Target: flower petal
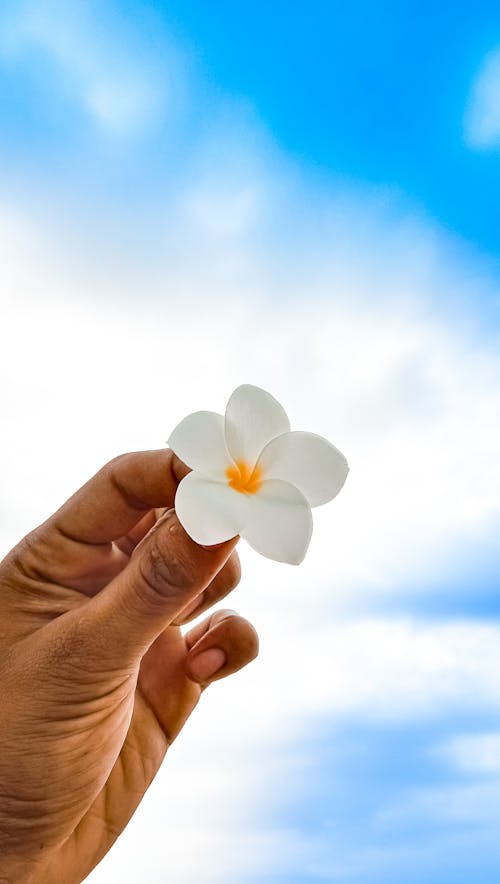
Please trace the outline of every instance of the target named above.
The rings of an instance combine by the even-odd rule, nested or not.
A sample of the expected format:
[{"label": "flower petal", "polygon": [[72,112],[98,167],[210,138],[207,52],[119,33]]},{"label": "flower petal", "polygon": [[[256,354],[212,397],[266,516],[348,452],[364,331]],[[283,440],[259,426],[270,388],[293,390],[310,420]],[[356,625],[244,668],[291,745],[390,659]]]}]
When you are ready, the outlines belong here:
[{"label": "flower petal", "polygon": [[311,506],[317,506],[326,503],[338,494],[346,480],[349,469],[345,456],[333,445],[321,436],[309,432],[294,431],[275,438],[264,448],[257,464],[266,479],[280,479],[297,487],[306,498]]},{"label": "flower petal", "polygon": [[278,480],[264,481],[257,494],[248,496],[249,506],[245,525],[241,535],[256,551],[271,559],[292,564],[299,564],[305,556],[312,534],[312,514],[308,502],[298,489],[288,483]]},{"label": "flower petal", "polygon": [[200,544],[211,545],[222,542],[240,534],[247,517],[248,507],[248,496],[235,491],[226,484],[211,480],[195,472],[190,472],[178,485],[175,500],[175,509],[180,522],[191,538]]},{"label": "flower petal", "polygon": [[237,388],[230,397],[226,410],[225,419],[225,437],[227,447],[235,461],[245,461],[251,469],[254,466],[261,451],[268,442],[275,437],[290,430],[290,423],[285,411],[273,396],[261,388],[246,384]]},{"label": "flower petal", "polygon": [[224,420],[223,416],[213,412],[205,411],[199,411],[189,415],[178,424],[169,437],[168,444],[177,456],[190,468],[213,478],[225,481],[225,470],[234,463],[226,447],[224,432]]}]

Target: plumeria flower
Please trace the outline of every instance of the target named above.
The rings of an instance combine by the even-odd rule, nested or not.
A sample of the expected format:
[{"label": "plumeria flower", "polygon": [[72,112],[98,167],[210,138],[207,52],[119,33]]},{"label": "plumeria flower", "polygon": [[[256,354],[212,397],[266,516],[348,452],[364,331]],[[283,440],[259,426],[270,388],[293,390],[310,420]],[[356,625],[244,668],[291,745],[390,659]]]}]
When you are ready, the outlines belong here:
[{"label": "plumeria flower", "polygon": [[289,420],[282,406],[268,392],[251,385],[241,385],[231,395],[224,415],[207,411],[195,412],[180,422],[168,440],[169,447],[192,470],[179,484],[175,500],[175,507],[179,520],[190,537],[200,544],[210,546],[240,535],[259,553],[277,561],[298,564],[304,559],[312,534],[312,507],[324,504],[336,496],[345,482],[349,468],[345,458],[338,449],[321,436],[301,431],[291,432]]}]

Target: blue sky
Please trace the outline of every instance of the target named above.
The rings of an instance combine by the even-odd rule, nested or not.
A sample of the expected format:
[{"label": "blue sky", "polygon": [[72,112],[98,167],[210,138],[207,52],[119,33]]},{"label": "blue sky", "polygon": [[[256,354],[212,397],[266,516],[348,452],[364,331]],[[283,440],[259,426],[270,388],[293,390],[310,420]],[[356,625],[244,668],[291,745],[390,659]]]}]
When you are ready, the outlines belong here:
[{"label": "blue sky", "polygon": [[177,883],[319,882],[460,884],[497,882],[500,859],[500,631],[498,594],[500,510],[499,205],[500,183],[500,8],[494,3],[228,2],[25,2],[4,3],[0,16],[0,277],[5,329],[0,372],[6,426],[2,496],[10,517],[0,515],[0,543],[5,549],[53,509],[107,459],[122,450],[161,445],[179,419],[200,407],[222,411],[228,394],[241,382],[257,383],[279,396],[295,423],[330,437],[348,455],[352,474],[336,505],[316,513],[314,543],[303,567],[290,571],[242,550],[245,577],[233,605],[256,622],[263,640],[259,662],[206,699],[124,837],[89,880],[96,882],[166,881],[164,843],[169,830],[169,875]]},{"label": "blue sky", "polygon": [[[118,27],[127,40],[139,26],[159,59],[162,39],[177,40],[202,72],[201,98],[196,115],[211,113],[213,93],[225,92],[248,104],[286,151],[317,172],[354,183],[394,189],[445,227],[496,258],[500,245],[496,212],[499,195],[499,147],[471,151],[464,136],[464,113],[474,79],[487,55],[500,41],[500,11],[494,2],[444,4],[397,2],[339,4],[315,0],[307,4],[277,0],[271,6],[259,0],[251,5],[220,0],[211,3],[177,1],[140,3],[101,4],[106,27]],[[35,145],[42,156],[80,140],[82,120],[70,108],[60,82],[54,83],[54,68],[34,50],[5,71],[0,85],[3,143],[10,142],[23,152]],[[140,142],[143,151],[153,159],[165,133],[160,130]],[[188,131],[195,136],[197,119],[189,119]],[[43,97],[52,89],[53,100],[49,107]]]},{"label": "blue sky", "polygon": [[[109,4],[102,4],[104,21],[132,34],[137,23],[148,37],[157,41],[153,48],[158,56],[163,34],[174,34],[199,64],[204,76],[205,114],[210,108],[210,89],[228,92],[250,103],[283,147],[309,164],[340,177],[399,189],[444,225],[493,252],[497,245],[494,217],[496,199],[498,151],[474,153],[463,140],[463,113],[473,80],[485,56],[500,38],[500,14],[495,3],[439,5],[402,3],[352,4],[273,2],[272,10],[260,0],[251,6],[218,0],[209,6],[200,2],[162,3],[121,3],[119,14]],[[53,148],[75,138],[81,123],[65,101],[63,84],[53,82],[54,70],[34,49],[18,64],[6,69],[1,83],[3,134],[26,149],[26,134],[36,139],[38,148],[51,142]],[[46,88],[52,88],[53,100],[49,108],[43,98]],[[153,152],[155,139],[142,147]]]},{"label": "blue sky", "polygon": [[499,195],[498,152],[477,155],[469,150],[463,140],[463,113],[473,80],[485,56],[500,39],[500,11],[496,3],[369,2],[341,3],[312,0],[308,3],[278,0],[271,5],[260,0],[250,4],[217,1],[212,4],[181,2],[161,4],[182,35],[194,42],[211,81],[254,102],[259,114],[285,148],[308,163],[338,176],[400,190],[441,224],[495,255],[500,245],[496,210]]}]

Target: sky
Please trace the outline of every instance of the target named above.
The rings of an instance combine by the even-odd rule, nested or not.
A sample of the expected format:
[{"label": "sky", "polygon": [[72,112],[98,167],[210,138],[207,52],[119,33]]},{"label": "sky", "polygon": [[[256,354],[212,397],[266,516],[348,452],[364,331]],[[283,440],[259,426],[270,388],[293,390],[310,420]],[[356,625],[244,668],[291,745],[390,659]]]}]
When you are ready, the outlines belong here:
[{"label": "sky", "polygon": [[240,543],[244,577],[229,604],[255,623],[262,641],[258,661],[206,693],[124,835],[88,879],[91,884],[174,881],[178,884],[309,884],[313,882],[464,884],[497,882],[500,859],[500,550],[500,237],[497,219],[500,173],[500,10],[496,4],[281,2],[63,2],[8,0],[0,8],[0,382],[3,472],[0,481],[0,552],[45,518],[106,461],[123,451],[160,447],[178,421],[196,409],[221,411],[240,382],[261,385],[283,402],[294,427],[324,434],[345,453],[352,468],[344,490],[330,506],[314,510],[314,535],[306,560],[299,568],[271,563]]}]

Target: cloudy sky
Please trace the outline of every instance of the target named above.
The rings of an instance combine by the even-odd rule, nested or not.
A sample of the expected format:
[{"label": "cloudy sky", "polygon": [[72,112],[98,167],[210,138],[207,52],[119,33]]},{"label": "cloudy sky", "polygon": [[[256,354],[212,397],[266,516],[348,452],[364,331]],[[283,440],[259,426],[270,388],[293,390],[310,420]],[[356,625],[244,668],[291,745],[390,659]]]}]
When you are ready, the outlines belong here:
[{"label": "cloudy sky", "polygon": [[497,882],[500,859],[500,347],[500,9],[490,2],[444,4],[388,0],[371,3],[203,0],[3,1],[0,13],[0,391],[2,415],[0,545],[4,553],[114,454],[161,446],[179,419],[199,408],[223,411],[231,390],[244,381],[267,388],[286,406],[293,426],[326,435],[346,454],[352,469],[344,490],[332,505],[315,511],[315,533],[305,562],[298,569],[262,559],[242,544],[244,576],[230,604],[254,622],[261,636],[261,656],[250,668],[207,692],[125,834],[88,881],[94,884],[227,884],[337,882],[356,884]]}]

